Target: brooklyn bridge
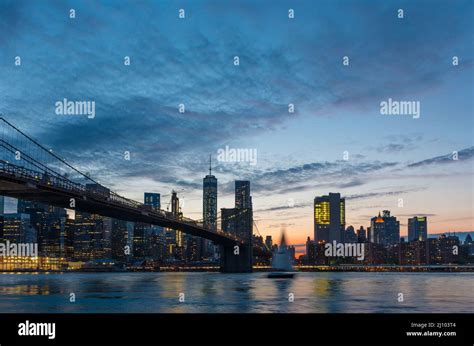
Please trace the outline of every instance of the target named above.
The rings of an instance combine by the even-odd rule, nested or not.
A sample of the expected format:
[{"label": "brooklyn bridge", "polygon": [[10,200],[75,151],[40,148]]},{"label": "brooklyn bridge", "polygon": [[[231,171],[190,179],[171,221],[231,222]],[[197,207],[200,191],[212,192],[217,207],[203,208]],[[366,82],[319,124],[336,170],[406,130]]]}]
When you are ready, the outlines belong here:
[{"label": "brooklyn bridge", "polygon": [[253,254],[269,255],[269,249],[253,246],[252,236],[244,238],[214,227],[209,227],[200,221],[189,219],[178,213],[157,209],[119,195],[90,177],[51,150],[47,148],[2,117],[0,118],[0,195],[26,200],[49,204],[57,207],[71,209],[132,222],[139,222],[164,227],[207,239],[220,246],[220,267],[222,272],[252,272],[252,262]]}]

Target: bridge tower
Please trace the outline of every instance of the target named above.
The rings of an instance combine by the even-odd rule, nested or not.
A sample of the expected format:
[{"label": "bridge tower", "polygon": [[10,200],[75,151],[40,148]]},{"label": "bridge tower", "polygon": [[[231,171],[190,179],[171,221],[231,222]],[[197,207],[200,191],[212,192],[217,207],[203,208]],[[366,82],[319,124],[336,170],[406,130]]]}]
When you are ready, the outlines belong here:
[{"label": "bridge tower", "polygon": [[253,253],[252,244],[246,244],[242,245],[236,245],[232,246],[220,245],[220,271],[224,273],[248,273],[252,272]]}]

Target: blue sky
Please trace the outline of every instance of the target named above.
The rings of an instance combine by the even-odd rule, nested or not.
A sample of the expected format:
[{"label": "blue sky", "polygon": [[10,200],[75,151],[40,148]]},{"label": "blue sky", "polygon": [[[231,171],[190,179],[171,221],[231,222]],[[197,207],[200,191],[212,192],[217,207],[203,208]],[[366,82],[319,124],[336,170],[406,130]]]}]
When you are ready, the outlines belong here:
[{"label": "blue sky", "polygon": [[[337,191],[347,198],[347,223],[368,226],[370,217],[387,208],[400,218],[404,235],[408,216],[419,214],[429,215],[429,232],[470,231],[473,227],[473,81],[474,2],[470,1],[112,1],[1,1],[0,8],[0,110],[6,118],[79,167],[121,194],[141,201],[144,191],[155,191],[167,195],[173,187],[184,197],[184,213],[190,217],[201,218],[202,178],[207,172],[207,156],[226,146],[257,149],[258,164],[216,162],[215,174],[219,180],[219,208],[233,206],[233,180],[251,179],[256,219],[261,233],[277,236],[283,226],[292,242],[300,243],[312,233],[312,201],[315,196]],[[63,99],[96,101],[96,118],[56,115],[54,103]],[[389,99],[421,102],[421,117],[380,115],[380,102]],[[455,150],[460,152],[457,162],[447,156]],[[123,151],[131,151],[131,161],[123,161]],[[185,9],[186,19],[178,19],[178,9]],[[131,66],[123,66],[124,55],[131,58]],[[342,56],[349,56],[350,66],[342,65]],[[296,113],[288,113],[288,103],[295,104]],[[180,102],[186,105],[186,113],[177,112]],[[295,19],[288,19],[288,8],[295,10]],[[233,56],[240,56],[240,66],[233,66]],[[452,66],[452,56],[459,56],[459,66]],[[398,19],[397,9],[402,8],[406,18]],[[21,66],[13,65],[16,55],[22,58]],[[76,9],[76,19],[69,18],[69,9]],[[404,208],[398,208],[398,198],[404,198]],[[344,150],[349,152],[349,161],[342,160]]]}]

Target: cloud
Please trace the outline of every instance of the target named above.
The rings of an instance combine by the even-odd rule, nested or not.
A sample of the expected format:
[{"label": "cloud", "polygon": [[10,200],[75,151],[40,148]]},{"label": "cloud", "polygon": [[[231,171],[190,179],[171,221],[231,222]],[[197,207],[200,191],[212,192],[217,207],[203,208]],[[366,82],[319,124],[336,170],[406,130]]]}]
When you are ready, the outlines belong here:
[{"label": "cloud", "polygon": [[346,200],[353,200],[366,199],[378,197],[383,197],[388,196],[399,195],[414,192],[421,191],[425,189],[423,188],[410,188],[412,189],[395,190],[391,191],[375,192],[370,192],[358,194],[349,195],[345,196]]},{"label": "cloud", "polygon": [[[451,163],[456,164],[458,161],[454,159],[453,153],[450,154],[442,155],[420,161],[406,165],[410,168],[431,165],[447,164]],[[474,156],[474,146],[467,148],[463,149],[457,152],[458,160],[461,161],[466,161],[472,159]]]}]

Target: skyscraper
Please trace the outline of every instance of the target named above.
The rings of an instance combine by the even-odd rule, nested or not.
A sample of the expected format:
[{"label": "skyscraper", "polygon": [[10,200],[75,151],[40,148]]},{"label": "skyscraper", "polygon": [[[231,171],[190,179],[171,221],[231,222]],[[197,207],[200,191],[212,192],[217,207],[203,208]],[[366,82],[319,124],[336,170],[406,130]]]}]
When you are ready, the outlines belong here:
[{"label": "skyscraper", "polygon": [[[203,178],[203,222],[205,226],[216,231],[217,227],[217,179],[212,173],[211,156],[209,159],[209,174]],[[207,257],[214,257],[215,252],[216,250],[214,245],[209,241],[201,237],[201,255]]]},{"label": "skyscraper", "polygon": [[384,209],[382,217],[379,212],[378,216],[371,219],[370,236],[369,241],[373,243],[382,244],[395,244],[399,243],[400,237],[400,232],[399,221],[397,221],[396,217],[390,215],[390,211]]},{"label": "skyscraper", "polygon": [[340,197],[340,193],[329,193],[329,195],[322,196],[314,198],[314,238],[316,242],[324,241],[329,242],[336,241],[342,243],[345,226],[345,199]]},{"label": "skyscraper", "polygon": [[[184,259],[184,237],[182,231],[176,230],[168,229],[167,238],[170,242],[169,243],[170,247],[170,251],[172,255],[176,260],[180,260]],[[171,198],[171,212],[176,218],[181,219],[182,215],[180,207],[179,199],[177,195],[177,192],[173,190]]]},{"label": "skyscraper", "polygon": [[211,162],[210,163],[209,170],[209,174],[203,178],[203,215],[204,225],[212,229],[217,229],[217,181],[216,176],[212,175],[212,171]]},{"label": "skyscraper", "polygon": [[161,206],[160,199],[160,195],[159,193],[155,193],[145,192],[144,195],[144,204],[151,207],[154,210],[160,210]]},{"label": "skyscraper", "polygon": [[[150,208],[155,211],[159,211],[161,208],[161,201],[160,194],[158,193],[145,192],[144,195],[144,204]],[[164,229],[162,227],[155,225],[149,225],[150,230],[149,234],[151,235],[155,235],[162,234]]]},{"label": "skyscraper", "polygon": [[126,261],[127,259],[126,247],[128,243],[128,235],[127,222],[122,220],[112,219],[112,223],[111,246],[111,251],[112,259],[119,261]]},{"label": "skyscraper", "polygon": [[416,217],[409,218],[408,221],[408,241],[417,240],[426,240],[427,238],[427,217],[422,217],[414,216]]},{"label": "skyscraper", "polygon": [[253,229],[253,216],[252,203],[250,193],[250,181],[235,181],[235,208],[226,209],[225,207],[221,209],[222,228],[224,231],[232,233],[243,239],[247,239],[250,243],[252,241]]},{"label": "skyscraper", "polygon": [[3,234],[3,241],[9,241],[13,243],[37,243],[37,237],[36,232],[33,227],[31,227],[30,219],[30,215],[25,213],[9,213],[4,215]]},{"label": "skyscraper", "polygon": [[252,203],[250,193],[250,182],[248,181],[235,181],[235,208],[240,209],[251,209],[252,207]]},{"label": "skyscraper", "polygon": [[307,237],[306,246],[306,258],[307,264],[314,264],[316,260],[316,246],[314,241],[310,240],[310,237]]}]

